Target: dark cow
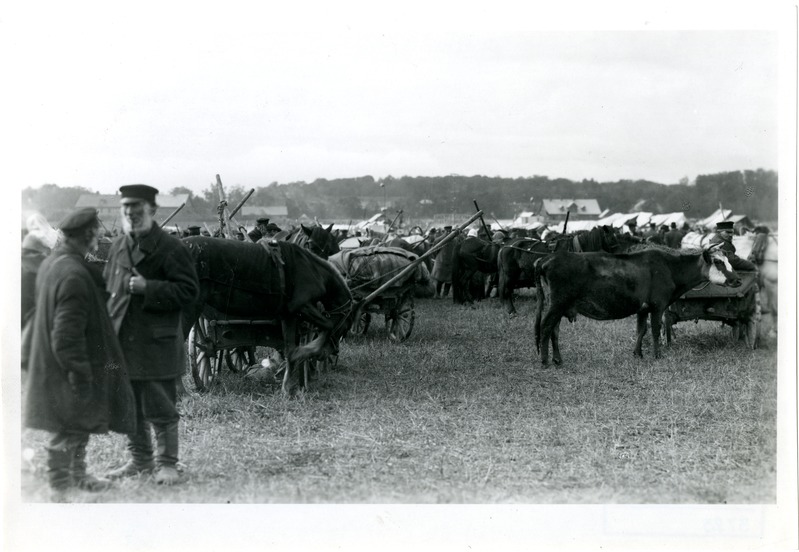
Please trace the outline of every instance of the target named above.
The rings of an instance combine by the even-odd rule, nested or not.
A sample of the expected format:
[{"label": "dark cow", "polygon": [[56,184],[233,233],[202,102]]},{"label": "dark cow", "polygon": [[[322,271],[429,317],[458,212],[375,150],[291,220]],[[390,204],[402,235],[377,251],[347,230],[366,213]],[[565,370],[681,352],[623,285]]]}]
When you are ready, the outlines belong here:
[{"label": "dark cow", "polygon": [[641,345],[647,326],[647,314],[651,319],[654,357],[660,357],[659,339],[662,315],[666,308],[690,289],[707,280],[720,285],[741,286],[741,280],[732,268],[723,252],[714,248],[702,252],[683,253],[652,249],[617,255],[602,253],[557,253],[536,262],[535,275],[538,299],[536,308],[535,329],[535,341],[543,366],[548,363],[550,338],[553,346],[553,361],[558,365],[562,361],[558,344],[559,322],[565,314],[572,322],[578,313],[595,320],[611,320],[637,315],[637,338],[634,354],[642,358]]}]

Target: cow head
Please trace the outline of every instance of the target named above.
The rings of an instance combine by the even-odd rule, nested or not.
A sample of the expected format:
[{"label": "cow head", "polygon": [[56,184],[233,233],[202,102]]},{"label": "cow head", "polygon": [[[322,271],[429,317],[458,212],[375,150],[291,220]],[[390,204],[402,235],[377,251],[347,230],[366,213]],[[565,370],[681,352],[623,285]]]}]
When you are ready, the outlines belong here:
[{"label": "cow head", "polygon": [[717,244],[703,251],[703,259],[705,262],[708,270],[707,277],[710,282],[714,284],[735,287],[742,285],[742,280],[732,267],[725,253],[717,247],[721,244]]}]

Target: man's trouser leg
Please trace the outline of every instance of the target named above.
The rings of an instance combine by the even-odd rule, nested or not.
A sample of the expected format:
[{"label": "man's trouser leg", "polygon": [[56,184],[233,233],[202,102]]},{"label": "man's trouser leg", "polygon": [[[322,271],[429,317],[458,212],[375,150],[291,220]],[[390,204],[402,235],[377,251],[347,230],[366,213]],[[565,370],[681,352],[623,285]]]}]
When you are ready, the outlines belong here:
[{"label": "man's trouser leg", "polygon": [[47,472],[49,485],[53,493],[53,501],[62,501],[64,492],[72,485],[71,465],[76,449],[82,441],[88,440],[88,434],[81,432],[65,432],[54,433],[46,448],[48,453],[47,464]]},{"label": "man's trouser leg", "polygon": [[71,463],[71,468],[72,484],[81,489],[93,492],[101,491],[111,487],[111,482],[107,479],[97,478],[87,473],[86,450],[89,439],[89,435],[85,434],[84,438],[78,443],[74,450]]},{"label": "man's trouser leg", "polygon": [[109,473],[108,477],[112,479],[137,475],[152,472],[155,467],[153,456],[153,451],[149,428],[145,419],[145,402],[146,386],[151,382],[145,381],[132,381],[131,385],[134,393],[135,403],[135,413],[136,417],[134,433],[128,435],[127,448],[132,458],[122,467]]},{"label": "man's trouser leg", "polygon": [[179,447],[178,427],[179,417],[176,406],[176,379],[152,381],[148,382],[147,390],[143,396],[144,416],[152,425],[155,431],[157,447],[155,460],[156,466],[156,482],[164,484],[176,483],[179,479],[176,467],[178,461]]}]

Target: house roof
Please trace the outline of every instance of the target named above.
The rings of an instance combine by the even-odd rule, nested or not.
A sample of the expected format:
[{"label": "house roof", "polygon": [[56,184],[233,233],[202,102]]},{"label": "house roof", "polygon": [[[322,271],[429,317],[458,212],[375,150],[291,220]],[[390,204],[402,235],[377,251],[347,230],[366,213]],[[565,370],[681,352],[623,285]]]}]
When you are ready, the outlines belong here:
[{"label": "house roof", "polygon": [[596,199],[544,199],[543,204],[542,211],[549,215],[565,215],[567,211],[573,212],[582,215],[588,215],[599,216],[602,212]]},{"label": "house roof", "polygon": [[259,206],[245,206],[240,209],[240,215],[242,218],[247,217],[259,217],[263,216],[270,217],[288,217],[287,205]]},{"label": "house roof", "polygon": [[[75,205],[76,208],[91,207],[102,209],[118,208],[120,205],[120,194],[82,194],[78,199]],[[156,201],[159,207],[175,209],[184,203],[188,201],[189,194],[178,194],[174,195],[158,194],[156,197]]]}]

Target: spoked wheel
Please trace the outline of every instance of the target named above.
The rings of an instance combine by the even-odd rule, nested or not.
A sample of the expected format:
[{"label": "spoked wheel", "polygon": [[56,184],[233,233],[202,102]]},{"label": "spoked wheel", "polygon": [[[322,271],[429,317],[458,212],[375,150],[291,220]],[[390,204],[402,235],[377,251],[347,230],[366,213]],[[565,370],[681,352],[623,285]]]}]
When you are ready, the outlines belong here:
[{"label": "spoked wheel", "polygon": [[238,347],[236,348],[225,351],[225,359],[229,369],[235,373],[243,372],[250,366],[255,365],[255,347]]},{"label": "spoked wheel", "polygon": [[398,306],[391,313],[387,318],[388,334],[390,339],[395,342],[404,342],[410,335],[413,328],[415,319],[414,302],[413,297],[411,293],[406,293],[402,297]]},{"label": "spoked wheel", "polygon": [[209,326],[208,322],[204,317],[200,317],[190,331],[188,338],[188,352],[193,380],[197,391],[206,391],[215,378],[218,372],[217,351],[210,341],[208,332]]}]

